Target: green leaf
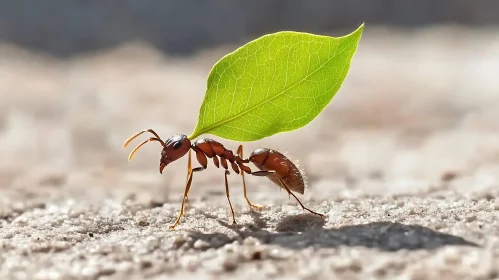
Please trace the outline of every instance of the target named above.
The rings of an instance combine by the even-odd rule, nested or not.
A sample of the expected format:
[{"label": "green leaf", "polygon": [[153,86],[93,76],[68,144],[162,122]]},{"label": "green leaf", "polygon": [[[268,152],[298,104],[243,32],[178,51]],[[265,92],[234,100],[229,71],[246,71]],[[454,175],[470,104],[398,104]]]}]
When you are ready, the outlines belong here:
[{"label": "green leaf", "polygon": [[329,103],[343,84],[349,70],[351,61],[356,51],[364,28],[363,23],[357,30],[345,36],[337,38],[306,33],[285,31],[263,36],[250,42],[225,56],[214,65],[207,81],[207,91],[201,107],[197,125],[189,139],[193,139],[203,134],[210,134],[236,141],[255,141],[282,132],[294,130],[304,126],[313,120]]}]

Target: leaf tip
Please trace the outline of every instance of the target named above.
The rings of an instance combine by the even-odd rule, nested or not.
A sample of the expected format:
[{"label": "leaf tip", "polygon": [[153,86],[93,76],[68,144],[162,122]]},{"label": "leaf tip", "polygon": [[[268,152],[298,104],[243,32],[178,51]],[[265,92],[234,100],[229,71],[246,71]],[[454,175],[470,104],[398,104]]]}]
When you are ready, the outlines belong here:
[{"label": "leaf tip", "polygon": [[365,25],[365,22],[360,23],[362,24],[352,33],[359,33],[359,35],[362,35]]}]

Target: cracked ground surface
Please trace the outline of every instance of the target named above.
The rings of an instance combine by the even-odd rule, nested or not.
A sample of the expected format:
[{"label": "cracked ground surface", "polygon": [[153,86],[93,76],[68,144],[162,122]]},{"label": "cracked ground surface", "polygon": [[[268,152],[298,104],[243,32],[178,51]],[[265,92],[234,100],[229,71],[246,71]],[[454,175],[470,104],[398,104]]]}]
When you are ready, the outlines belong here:
[{"label": "cracked ground surface", "polygon": [[[158,171],[160,147],[152,144],[143,147],[130,163],[126,160],[130,149],[122,149],[123,140],[139,130],[152,127],[163,137],[176,133],[190,134],[195,125],[205,86],[205,79],[214,62],[236,46],[204,51],[190,58],[168,57],[143,44],[131,44],[71,59],[60,60],[4,44],[0,48],[0,279],[254,279],[256,273],[264,279],[499,279],[499,127],[498,123],[499,85],[496,75],[499,69],[499,38],[493,30],[469,30],[446,28],[428,29],[405,35],[398,31],[373,28],[365,32],[347,80],[336,98],[317,119],[305,128],[245,145],[245,155],[255,148],[270,147],[286,152],[307,174],[307,189],[300,199],[307,207],[326,215],[325,219],[304,212],[293,199],[264,178],[246,177],[251,202],[265,206],[261,211],[251,211],[243,198],[241,178],[234,173],[229,176],[231,200],[235,208],[237,225],[232,223],[224,187],[224,173],[212,165],[194,176],[186,213],[176,230],[168,230],[179,211],[186,176],[186,158],[169,166],[161,176]],[[239,143],[216,138],[235,151]]]}]

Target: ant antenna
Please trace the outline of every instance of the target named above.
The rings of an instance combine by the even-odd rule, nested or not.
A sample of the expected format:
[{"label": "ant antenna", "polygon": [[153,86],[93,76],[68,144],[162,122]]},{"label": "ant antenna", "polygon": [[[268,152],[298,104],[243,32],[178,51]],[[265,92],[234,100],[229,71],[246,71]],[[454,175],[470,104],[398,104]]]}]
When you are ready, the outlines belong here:
[{"label": "ant antenna", "polygon": [[144,141],[135,147],[130,154],[128,159],[131,160],[134,155],[138,149],[148,142],[153,141],[157,141],[161,143],[163,147],[167,148],[166,147],[165,143],[161,140],[153,137],[149,139]]},{"label": "ant antenna", "polygon": [[126,148],[129,143],[136,138],[142,134],[146,132],[149,132],[153,134],[157,139],[161,139],[157,133],[154,130],[150,129],[145,129],[147,130],[143,130],[128,138],[125,142],[123,146],[123,148]]},{"label": "ant antenna", "polygon": [[128,159],[131,160],[134,155],[138,149],[148,142],[153,141],[157,141],[165,148],[167,148],[166,144],[163,142],[155,131],[151,129],[145,129],[147,130],[143,130],[128,138],[125,142],[123,146],[125,148],[127,147],[129,143],[140,135],[146,132],[149,132],[156,136],[144,141],[134,148],[130,154]]}]

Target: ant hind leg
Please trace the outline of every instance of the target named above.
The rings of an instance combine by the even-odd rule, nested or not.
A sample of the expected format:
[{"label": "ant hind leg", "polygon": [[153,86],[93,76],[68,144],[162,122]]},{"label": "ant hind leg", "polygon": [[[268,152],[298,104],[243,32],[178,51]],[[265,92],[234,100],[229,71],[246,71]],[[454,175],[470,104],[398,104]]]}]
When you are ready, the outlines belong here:
[{"label": "ant hind leg", "polygon": [[252,175],[257,176],[268,176],[272,174],[274,174],[277,178],[283,187],[284,188],[285,188],[289,195],[291,195],[295,198],[302,208],[304,210],[306,210],[315,215],[317,215],[321,217],[325,217],[325,215],[318,213],[304,206],[300,200],[293,194],[289,188],[283,180],[275,171],[270,170],[268,171],[256,171],[251,173]]}]

